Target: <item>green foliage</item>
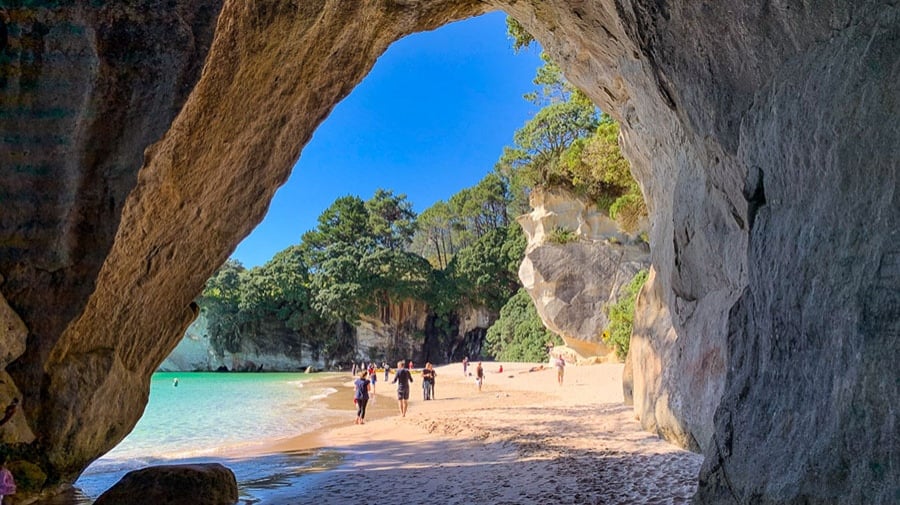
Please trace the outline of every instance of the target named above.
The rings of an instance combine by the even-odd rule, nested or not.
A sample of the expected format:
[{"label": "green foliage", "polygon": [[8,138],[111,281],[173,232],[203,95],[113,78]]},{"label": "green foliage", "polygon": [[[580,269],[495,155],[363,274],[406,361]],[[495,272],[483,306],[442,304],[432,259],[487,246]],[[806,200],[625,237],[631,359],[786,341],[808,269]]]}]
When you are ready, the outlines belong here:
[{"label": "green foliage", "polygon": [[317,229],[303,234],[302,241],[304,247],[312,253],[310,258],[314,261],[318,261],[317,253],[323,250],[333,243],[352,243],[361,238],[369,236],[368,228],[369,214],[364,201],[356,196],[346,196],[337,199],[334,203],[319,216]]},{"label": "green foliage", "polygon": [[470,246],[486,234],[509,225],[508,206],[510,199],[506,181],[497,173],[489,173],[477,185],[462,190],[451,197],[449,202],[439,201],[420,215],[418,221],[418,229],[413,239],[411,249],[429,260],[432,265],[440,269],[446,268],[455,255],[461,250]]},{"label": "green foliage", "polygon": [[647,215],[647,208],[642,196],[639,192],[629,192],[616,199],[610,207],[609,211],[612,218],[616,220],[620,228],[624,231],[632,234],[637,228],[641,218]]},{"label": "green foliage", "polygon": [[449,278],[453,281],[460,296],[473,306],[483,306],[493,311],[499,310],[513,294],[520,284],[516,273],[510,270],[510,252],[517,251],[516,244],[517,238],[508,226],[490,231],[470,246],[460,251],[448,267]]},{"label": "green foliage", "polygon": [[565,229],[561,227],[556,227],[547,237],[546,241],[555,244],[562,245],[578,241],[578,234],[574,231]]},{"label": "green foliage", "polygon": [[519,289],[516,293],[503,307],[500,311],[500,317],[488,331],[486,337],[486,349],[495,359],[503,361],[516,361],[537,362],[546,360],[546,344],[551,341],[554,345],[562,343],[560,338],[545,328],[537,313],[531,298],[524,289]]},{"label": "green foliage", "polygon": [[592,105],[569,101],[550,104],[542,109],[520,129],[514,135],[515,148],[504,153],[504,164],[516,168],[518,176],[530,187],[559,185],[565,178],[565,167],[561,163],[562,155],[576,140],[590,134],[596,128],[596,114]]},{"label": "green foliage", "polygon": [[199,300],[200,305],[207,315],[209,332],[214,349],[219,355],[224,351],[237,352],[241,345],[243,324],[246,320],[246,315],[241,312],[240,307],[242,297],[241,278],[246,271],[242,264],[235,260],[228,260],[207,282],[206,286]]},{"label": "green foliage", "polygon": [[334,330],[334,322],[322,317],[311,305],[308,273],[302,249],[296,245],[280,252],[262,267],[247,270],[238,262],[231,260],[221,267],[208,282],[199,302],[207,318],[211,342],[217,353],[241,351],[244,345],[248,344],[264,352],[281,352],[301,359],[303,344],[315,350]]},{"label": "green foliage", "polygon": [[368,228],[378,245],[393,250],[402,249],[409,245],[416,229],[416,215],[412,208],[412,204],[406,200],[406,195],[395,196],[391,190],[378,189],[370,200],[364,203],[368,214]]},{"label": "green foliage", "polygon": [[632,177],[628,163],[621,154],[618,144],[619,125],[607,115],[602,115],[597,129],[593,136],[576,141],[564,155],[565,173],[560,179],[567,182],[569,189],[596,202],[599,208],[607,210],[622,230],[631,233],[635,230],[641,218],[647,215],[647,209],[637,182]]},{"label": "green foliage", "polygon": [[513,18],[508,16],[506,19],[507,31],[508,36],[513,40],[513,50],[517,53],[521,50],[527,48],[534,42],[534,38],[525,29],[518,21]]},{"label": "green foliage", "polygon": [[623,289],[619,298],[614,304],[606,306],[606,311],[610,322],[608,327],[603,334],[603,340],[614,348],[617,356],[623,362],[629,350],[630,339],[633,328],[635,301],[638,293],[648,278],[648,270],[644,269],[638,272]]},{"label": "green foliage", "polygon": [[[546,54],[542,54],[544,64],[538,71],[533,83],[540,87],[538,91],[525,95],[526,99],[543,107],[535,116],[514,134],[514,145],[505,149],[494,170],[505,178],[511,197],[511,213],[525,213],[529,211],[528,198],[534,187],[565,188],[596,203],[599,208],[610,212],[623,231],[632,232],[647,211],[639,186],[632,176],[628,162],[622,155],[618,143],[619,125],[606,114],[597,115],[597,111],[586,95],[568,82],[559,68]],[[515,39],[527,44],[527,35],[517,23],[508,20],[508,32]]]}]

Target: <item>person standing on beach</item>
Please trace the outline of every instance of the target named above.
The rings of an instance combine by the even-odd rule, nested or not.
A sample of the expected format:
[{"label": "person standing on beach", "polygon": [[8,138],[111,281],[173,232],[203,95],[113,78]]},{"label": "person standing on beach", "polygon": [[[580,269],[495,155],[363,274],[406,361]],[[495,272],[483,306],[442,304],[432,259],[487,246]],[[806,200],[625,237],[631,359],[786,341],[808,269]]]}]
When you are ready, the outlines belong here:
[{"label": "person standing on beach", "polygon": [[481,362],[479,362],[476,371],[476,382],[479,392],[481,392],[484,379],[484,370]]},{"label": "person standing on beach", "polygon": [[384,381],[386,384],[389,379],[389,374],[391,369],[388,363],[384,361]]},{"label": "person standing on beach", "polygon": [[422,372],[423,388],[423,392],[424,400],[430,400],[434,399],[434,390],[436,373],[431,363],[427,362]]},{"label": "person standing on beach", "polygon": [[467,374],[468,358],[466,355],[462,361],[463,371],[465,377]]},{"label": "person standing on beach", "polygon": [[369,394],[371,387],[370,382],[367,378],[367,372],[364,370],[359,373],[359,377],[354,382],[355,391],[354,396],[354,401],[357,406],[357,416],[355,424],[365,424],[366,407],[369,399]]},{"label": "person standing on beach", "polygon": [[392,382],[398,384],[397,390],[398,394],[398,400],[401,417],[405,417],[407,411],[410,389],[410,385],[413,381],[411,374],[405,367],[405,361],[401,360],[397,365],[398,369]]},{"label": "person standing on beach", "polygon": [[564,357],[560,355],[556,357],[555,364],[557,370],[558,382],[559,386],[563,385],[564,375],[566,363]]}]

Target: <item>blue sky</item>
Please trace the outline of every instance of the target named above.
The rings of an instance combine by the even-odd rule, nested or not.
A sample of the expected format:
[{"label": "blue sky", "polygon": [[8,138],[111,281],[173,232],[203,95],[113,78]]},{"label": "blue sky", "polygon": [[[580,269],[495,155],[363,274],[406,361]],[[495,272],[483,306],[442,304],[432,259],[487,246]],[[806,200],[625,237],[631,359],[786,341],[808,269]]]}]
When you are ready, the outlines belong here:
[{"label": "blue sky", "polygon": [[515,54],[506,35],[505,14],[499,12],[448,25],[431,32],[415,34],[395,43],[378,61],[370,74],[345,100],[338,104],[304,149],[287,183],[277,191],[263,222],[238,246],[232,256],[248,267],[262,265],[277,252],[300,242],[301,234],[317,225],[316,219],[336,198],[350,194],[369,199],[377,188],[391,189],[397,194],[406,194],[418,213],[440,200],[446,200],[461,189],[472,186],[492,170],[504,147],[512,144],[512,135],[538,110],[521,96],[535,88],[531,82],[540,63],[538,47]]}]

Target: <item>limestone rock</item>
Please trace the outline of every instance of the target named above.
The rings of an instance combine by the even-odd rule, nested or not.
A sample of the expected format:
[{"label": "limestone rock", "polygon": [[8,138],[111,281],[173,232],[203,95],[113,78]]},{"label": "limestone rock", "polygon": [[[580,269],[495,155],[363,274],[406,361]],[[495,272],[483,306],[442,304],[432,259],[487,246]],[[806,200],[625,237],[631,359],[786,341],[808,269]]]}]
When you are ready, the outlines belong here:
[{"label": "limestone rock", "polygon": [[236,479],[232,471],[223,465],[216,463],[207,464],[171,465],[149,467],[129,472],[95,501],[94,505],[156,505],[160,504],[177,505],[234,505],[239,497]]},{"label": "limestone rock", "polygon": [[[630,281],[639,270],[648,266],[649,254],[642,246],[617,244],[631,239],[619,232],[614,222],[578,197],[563,190],[540,190],[532,192],[531,203],[534,210],[518,219],[528,238],[525,256],[519,270],[520,279],[534,301],[538,313],[547,328],[562,337],[568,347],[583,357],[594,356],[607,356],[615,360],[614,350],[602,341],[601,334],[610,323],[604,308],[619,298],[621,288]],[[555,244],[549,240],[555,230],[571,232],[575,241],[565,244]]]},{"label": "limestone rock", "polygon": [[8,407],[18,401],[15,414],[0,427],[0,441],[4,444],[31,443],[36,438],[24,414],[24,407],[22,403],[23,395],[13,379],[5,370],[6,365],[15,360],[25,352],[28,331],[23,322],[7,303],[5,299],[0,294],[0,417],[4,416]]},{"label": "limestone rock", "polygon": [[723,341],[681,338],[673,328],[669,310],[661,301],[661,283],[655,268],[651,268],[649,277],[636,300],[636,317],[630,345],[628,358],[631,369],[631,382],[633,406],[643,428],[690,450],[701,452],[706,449],[713,432],[712,418],[708,415],[717,407],[724,386],[725,346]]},{"label": "limestone rock", "polygon": [[379,363],[384,360],[394,360],[399,357],[407,357],[418,358],[417,346],[407,336],[417,334],[425,331],[429,314],[428,306],[423,302],[415,300],[407,300],[400,302],[393,302],[380,306],[376,314],[361,316],[360,321],[355,328],[356,338],[356,358],[362,361]]},{"label": "limestone rock", "polygon": [[3,296],[0,294],[0,370],[4,369],[7,365],[24,353],[26,349],[26,343],[28,331],[24,323],[15,312],[11,309]]}]

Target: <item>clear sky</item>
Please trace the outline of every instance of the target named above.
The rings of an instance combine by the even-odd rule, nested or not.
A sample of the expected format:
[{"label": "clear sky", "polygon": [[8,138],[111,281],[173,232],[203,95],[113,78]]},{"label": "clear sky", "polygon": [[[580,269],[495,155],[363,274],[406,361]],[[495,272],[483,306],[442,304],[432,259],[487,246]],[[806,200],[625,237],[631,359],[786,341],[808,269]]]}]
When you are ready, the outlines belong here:
[{"label": "clear sky", "polygon": [[521,97],[536,87],[531,82],[540,64],[538,47],[515,53],[506,34],[505,13],[495,13],[448,25],[431,32],[415,34],[395,43],[378,61],[370,74],[345,100],[338,104],[304,149],[287,183],[277,191],[263,222],[238,246],[232,256],[248,267],[262,265],[276,253],[300,241],[301,234],[316,227],[318,216],[339,196],[356,195],[367,201],[378,187],[407,195],[417,213],[477,182],[492,170],[505,145],[512,145],[512,136],[538,109]]}]

